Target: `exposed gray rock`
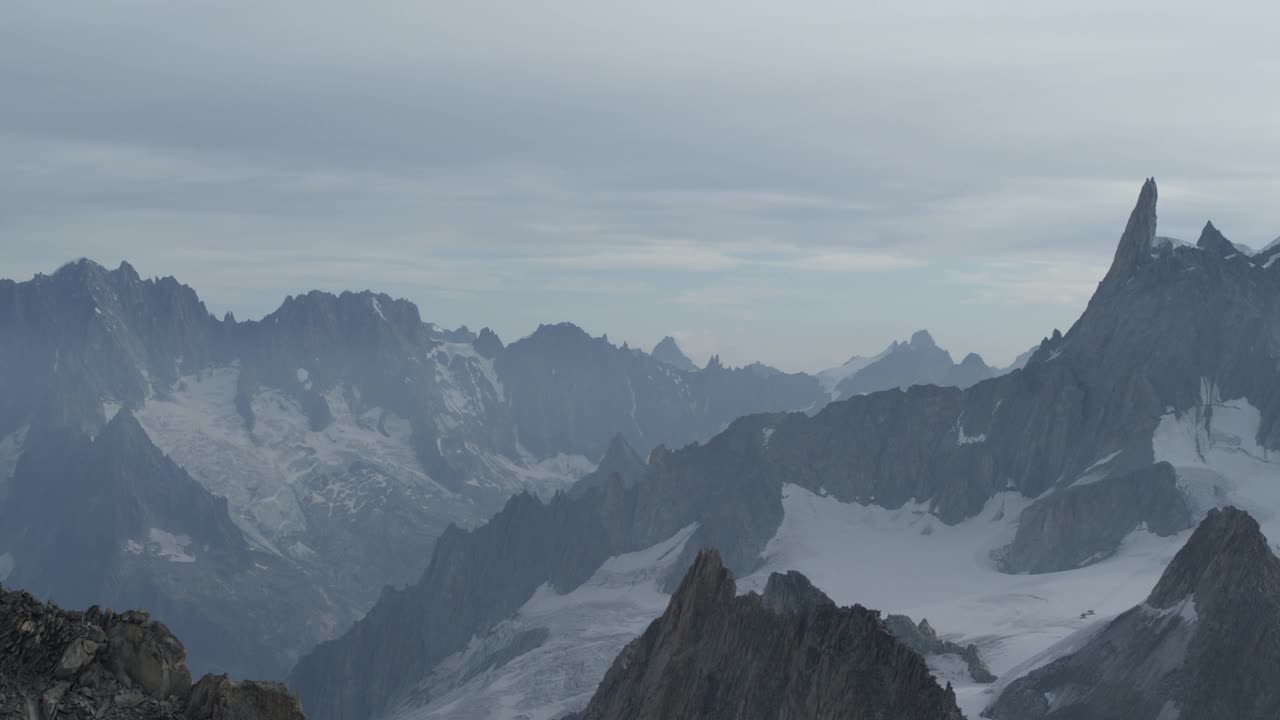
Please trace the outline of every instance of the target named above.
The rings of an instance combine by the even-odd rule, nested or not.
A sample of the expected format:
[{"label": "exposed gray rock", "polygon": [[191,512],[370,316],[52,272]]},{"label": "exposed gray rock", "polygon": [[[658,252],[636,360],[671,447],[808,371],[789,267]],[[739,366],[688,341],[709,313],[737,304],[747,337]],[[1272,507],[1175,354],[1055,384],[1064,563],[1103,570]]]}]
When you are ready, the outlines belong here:
[{"label": "exposed gray rock", "polygon": [[1027,507],[1021,514],[1015,538],[1002,557],[1004,571],[1039,573],[1066,570],[1097,562],[1110,556],[1128,534],[1141,526],[1160,536],[1175,534],[1192,526],[1192,517],[1185,498],[1177,486],[1177,478],[1172,466],[1163,462],[1119,476],[1069,487],[1055,491]]},{"label": "exposed gray rock", "polygon": [[1080,648],[1011,682],[986,713],[997,720],[1024,720],[1084,718],[1099,720],[1166,720],[1170,718],[1231,718],[1235,720],[1263,720],[1280,716],[1280,580],[1280,561],[1272,554],[1255,520],[1242,510],[1228,508],[1211,511],[1170,564],[1145,602],[1107,623]]},{"label": "exposed gray rock", "polygon": [[825,602],[811,609],[780,613],[766,606],[759,595],[736,596],[734,577],[714,551],[700,552],[662,616],[621,652],[580,717],[584,720],[686,720],[718,718],[741,720],[786,718],[936,720],[961,719],[952,690],[939,687],[920,656],[892,637],[876,612],[857,606],[842,609]]},{"label": "exposed gray rock", "polygon": [[650,354],[653,358],[678,370],[689,372],[694,372],[698,370],[697,366],[684,354],[674,338],[666,336],[654,346]]},{"label": "exposed gray rock", "polygon": [[761,597],[764,607],[779,612],[808,612],[820,605],[834,604],[832,600],[822,591],[814,586],[805,575],[796,571],[789,571],[785,573],[771,573]]},{"label": "exposed gray rock", "polygon": [[190,720],[305,720],[297,697],[289,694],[288,689],[278,683],[255,681],[250,680],[234,682],[225,675],[206,675],[191,689],[188,701],[187,714]]},{"label": "exposed gray rock", "polygon": [[922,655],[957,655],[965,662],[970,676],[976,683],[992,683],[997,679],[980,655],[976,644],[961,645],[950,641],[941,640],[926,619],[922,619],[917,626],[908,616],[890,614],[885,619],[885,623],[891,633],[906,645]]},{"label": "exposed gray rock", "polygon": [[84,612],[68,611],[37,600],[28,593],[0,589],[0,717],[40,720],[105,718],[111,720],[304,720],[298,700],[279,684],[252,682],[232,683],[224,677],[207,676],[193,686],[183,645],[161,624],[140,610],[119,614],[93,607]]}]

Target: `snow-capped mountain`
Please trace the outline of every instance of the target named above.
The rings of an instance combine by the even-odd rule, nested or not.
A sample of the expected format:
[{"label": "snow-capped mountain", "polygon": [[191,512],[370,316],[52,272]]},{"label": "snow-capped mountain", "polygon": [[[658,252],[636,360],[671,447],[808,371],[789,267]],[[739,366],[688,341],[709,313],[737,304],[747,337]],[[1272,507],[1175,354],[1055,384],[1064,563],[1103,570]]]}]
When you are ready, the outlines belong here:
[{"label": "snow-capped mountain", "polygon": [[[258,322],[212,317],[193,290],[171,278],[144,281],[127,263],[112,271],[84,259],[23,283],[0,279],[0,512],[0,581],[31,585],[68,604],[125,603],[149,607],[190,641],[193,667],[280,677],[312,644],[339,631],[366,612],[386,585],[403,585],[420,576],[436,539],[450,523],[469,528],[488,518],[514,492],[550,496],[589,472],[618,433],[642,453],[661,443],[682,446],[712,436],[739,415],[755,411],[808,408],[825,396],[816,380],[805,375],[766,375],[716,366],[687,373],[587,334],[570,324],[548,325],[507,347],[492,331],[447,330],[423,321],[413,303],[370,292],[309,293],[289,299]],[[189,502],[156,506],[157,483],[188,486]],[[82,557],[84,574],[48,572],[48,557]],[[81,528],[39,537],[31,523]],[[126,508],[127,520],[94,517],[100,507]],[[233,589],[224,604],[215,592],[197,593],[203,583]],[[222,527],[215,539],[200,528]],[[48,449],[39,465],[32,450]],[[101,476],[113,462],[120,472]],[[42,479],[60,472],[57,484]]]},{"label": "snow-capped mountain", "polygon": [[[511,501],[489,526],[453,534],[437,547],[426,575],[409,589],[375,605],[364,622],[303,658],[290,677],[313,718],[471,718],[480,707],[545,719],[586,704],[586,692],[608,669],[598,658],[620,652],[626,641],[603,628],[636,628],[636,614],[662,612],[653,595],[672,590],[700,547],[715,547],[746,590],[762,588],[770,573],[798,569],[838,601],[931,620],[959,645],[976,644],[996,676],[1003,676],[1068,636],[1142,602],[1197,520],[1217,505],[1236,504],[1254,514],[1269,537],[1280,537],[1280,496],[1274,452],[1280,448],[1280,270],[1274,267],[1277,248],[1246,256],[1209,225],[1194,248],[1156,241],[1156,185],[1147,181],[1121,238],[1113,264],[1081,318],[1066,332],[1045,339],[1023,369],[964,388],[923,385],[857,395],[816,412],[744,416],[706,443],[673,451],[655,450],[644,466],[593,477],[588,491],[542,503],[531,497]],[[995,696],[960,667],[933,669],[950,677],[962,710],[975,717]],[[462,678],[445,674],[464,659],[474,671]],[[533,668],[520,660],[559,648]]]}]

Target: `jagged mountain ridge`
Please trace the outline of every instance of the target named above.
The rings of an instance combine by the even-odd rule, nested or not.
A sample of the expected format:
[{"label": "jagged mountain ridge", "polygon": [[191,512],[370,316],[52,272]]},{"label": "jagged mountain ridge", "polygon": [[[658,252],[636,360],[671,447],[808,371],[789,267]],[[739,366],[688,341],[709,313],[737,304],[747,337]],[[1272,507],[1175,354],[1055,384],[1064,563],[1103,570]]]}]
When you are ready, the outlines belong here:
[{"label": "jagged mountain ridge", "polygon": [[[834,388],[834,394],[842,400],[851,396],[895,388],[905,389],[913,385],[930,384],[965,388],[994,376],[995,372],[975,353],[968,353],[959,364],[954,362],[949,352],[937,346],[931,335],[925,329],[914,333],[908,341],[893,343],[881,353],[869,359],[866,363],[838,381]],[[846,364],[847,369],[854,367]]]},{"label": "jagged mountain ridge", "polygon": [[1271,551],[1256,521],[1245,512],[1231,507],[1211,511],[1170,564],[1146,601],[1092,632],[1082,646],[1011,682],[988,711],[997,720],[1085,717],[1101,719],[1164,720],[1171,718],[1231,718],[1261,720],[1280,715],[1280,692],[1274,681],[1280,674],[1280,561]]},{"label": "jagged mountain ridge", "polygon": [[852,396],[896,388],[904,390],[914,385],[936,385],[966,388],[976,383],[1008,372],[1020,365],[1001,370],[988,366],[979,354],[969,353],[958,363],[954,362],[949,352],[937,346],[929,331],[919,329],[907,341],[895,341],[878,354],[869,357],[853,356],[841,366],[822,371],[818,375],[834,399],[846,399]]},{"label": "jagged mountain ridge", "polygon": [[713,550],[699,552],[661,618],[624,649],[577,720],[613,720],[725,718],[899,718],[903,720],[958,720],[962,717],[949,687],[945,691],[933,680],[922,657],[892,637],[876,612],[861,607],[839,608],[827,602],[796,609],[777,609],[778,600],[767,601],[753,593],[737,597],[734,577]]},{"label": "jagged mountain ridge", "polygon": [[[901,514],[904,508],[941,523],[975,528],[986,522],[996,532],[1013,522],[1002,506],[1045,508],[1073,486],[1096,486],[1060,507],[1067,512],[1128,493],[1128,483],[1164,483],[1157,469],[1149,479],[1121,481],[1167,454],[1167,430],[1204,432],[1203,448],[1222,438],[1223,447],[1260,448],[1255,461],[1266,465],[1265,449],[1278,447],[1275,358],[1280,354],[1280,271],[1272,269],[1271,258],[1216,253],[1210,239],[1200,249],[1159,245],[1154,241],[1156,188],[1146,182],[1119,244],[1114,265],[1084,313],[1067,333],[1046,338],[1024,368],[964,389],[927,386],[873,393],[830,404],[813,416],[792,413],[743,417],[704,445],[653,453],[640,480],[562,510],[605,519],[596,540],[611,556],[650,547],[690,526],[696,527],[673,571],[689,566],[692,547],[718,546],[729,569],[750,574],[784,521],[784,488],[851,508],[878,507]],[[350,666],[350,657],[362,657],[372,672],[398,676],[397,663],[375,651],[380,641],[374,628],[365,628],[310,655],[292,676],[318,718],[377,716],[379,707],[334,706],[318,684],[321,668]],[[1029,553],[1049,560],[1035,570],[1064,570],[1105,560],[1144,518],[1117,512],[1108,523],[1053,558],[1047,553]],[[1185,500],[1192,516],[1233,498],[1235,483],[1213,481],[1214,466],[1190,467],[1203,459],[1174,462],[1180,482],[1213,490]],[[441,597],[468,580],[461,573],[438,585],[424,579],[412,591],[426,597]],[[1018,542],[1023,551],[1064,541],[1045,523]],[[516,608],[529,597],[521,587],[493,586],[486,590],[507,607]],[[432,657],[443,658],[459,648],[424,634],[419,641]],[[416,632],[420,622],[404,616],[392,621],[390,609],[382,622]],[[433,567],[454,567],[455,561],[437,553]],[[402,676],[402,686],[382,687],[394,696],[415,679]],[[353,651],[354,635],[374,656]],[[468,636],[487,632],[481,622],[467,629]],[[554,533],[553,526],[541,526],[533,533]]]},{"label": "jagged mountain ridge", "polygon": [[[287,298],[276,311],[255,322],[213,317],[192,289],[171,278],[144,280],[126,262],[113,271],[83,259],[26,282],[0,281],[0,504],[2,514],[27,450],[79,434],[85,444],[121,412],[135,418],[150,443],[212,495],[226,498],[226,512],[251,549],[274,559],[266,564],[298,587],[264,584],[260,591],[302,598],[297,615],[309,630],[241,651],[240,660],[205,648],[208,637],[263,638],[254,625],[210,608],[181,611],[214,623],[209,631],[180,627],[192,640],[194,666],[279,677],[312,642],[347,625],[371,606],[384,584],[403,585],[419,576],[439,533],[452,522],[468,527],[482,522],[512,494],[527,489],[549,495],[586,473],[618,432],[642,450],[662,442],[680,446],[715,433],[736,415],[760,409],[806,409],[824,396],[816,381],[806,376],[761,376],[749,370],[714,367],[687,374],[587,335],[571,325],[544,326],[528,338],[506,345],[491,331],[445,330],[423,320],[414,304],[372,292],[312,293]],[[38,549],[32,536],[10,533],[0,549],[0,579],[33,579],[34,558],[57,548]],[[171,568],[137,568],[139,586],[168,584]],[[58,512],[58,498],[27,495],[25,502]],[[69,591],[61,586],[53,598],[84,604],[93,599]],[[100,552],[126,555],[123,538],[112,537]],[[175,609],[158,597],[148,604],[168,620]],[[118,557],[94,568],[122,572]],[[226,578],[223,570],[210,567],[203,579]],[[108,587],[105,582],[80,582],[79,590]],[[29,481],[26,488],[37,494],[49,488]],[[68,477],[66,493],[76,493],[76,478]],[[565,382],[548,384],[544,378],[558,373]],[[197,568],[213,555],[197,554]],[[162,463],[140,463],[150,472]]]}]

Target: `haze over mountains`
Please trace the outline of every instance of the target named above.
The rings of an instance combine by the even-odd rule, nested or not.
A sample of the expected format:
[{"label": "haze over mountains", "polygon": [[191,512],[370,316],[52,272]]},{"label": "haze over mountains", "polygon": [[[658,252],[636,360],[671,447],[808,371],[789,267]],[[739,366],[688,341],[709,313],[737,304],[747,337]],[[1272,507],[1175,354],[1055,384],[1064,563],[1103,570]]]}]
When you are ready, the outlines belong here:
[{"label": "haze over mountains", "polygon": [[[507,345],[491,331],[445,330],[422,320],[414,304],[371,292],[293,296],[259,322],[211,317],[191,287],[81,260],[26,282],[0,281],[0,582],[73,606],[147,607],[189,644],[193,669],[285,678],[312,719],[636,717],[724,717],[780,666],[783,705],[748,704],[764,718],[854,705],[869,718],[879,711],[1058,718],[1121,707],[1137,718],[1256,716],[1272,706],[1270,634],[1260,634],[1259,664],[1211,674],[1231,640],[1270,622],[1277,593],[1267,537],[1280,537],[1280,382],[1280,244],[1252,253],[1207,224],[1195,246],[1156,236],[1156,183],[1144,183],[1108,271],[1078,322],[1045,338],[1016,368],[994,370],[973,354],[958,363],[925,332],[816,376],[710,361],[700,369],[667,337],[648,354],[560,322]],[[850,684],[816,691],[799,673],[807,658],[844,672]],[[809,631],[821,625],[849,641],[828,646]],[[1115,683],[1099,683],[1088,672],[1111,663]]]},{"label": "haze over mountains", "polygon": [[71,606],[102,605],[148,607],[190,643],[193,667],[280,678],[304,650],[342,630],[370,607],[384,585],[399,586],[419,578],[437,537],[450,523],[470,527],[484,521],[512,494],[527,490],[546,498],[591,471],[617,437],[642,457],[656,446],[679,447],[711,437],[739,416],[763,411],[819,409],[829,398],[819,379],[756,365],[735,369],[713,361],[696,369],[670,338],[649,354],[614,345],[567,323],[544,326],[507,346],[492,331],[448,330],[423,321],[414,304],[376,293],[312,293],[286,299],[279,309],[258,321],[211,317],[193,289],[172,278],[144,280],[125,262],[113,271],[84,259],[24,282],[0,280],[0,566],[0,580]]},{"label": "haze over mountains", "polygon": [[[948,639],[977,643],[996,676],[1007,677],[1055,642],[1142,601],[1194,524],[1216,505],[1235,504],[1257,515],[1263,531],[1280,537],[1280,488],[1272,452],[1280,446],[1276,359],[1280,352],[1280,273],[1272,261],[1279,248],[1243,255],[1209,224],[1195,247],[1156,241],[1156,185],[1146,182],[1119,243],[1114,263],[1079,321],[1044,341],[1022,369],[963,389],[932,386],[877,392],[831,403],[815,414],[781,413],[744,416],[704,444],[652,454],[646,464],[618,451],[580,494],[543,503],[527,497],[512,500],[485,528],[450,534],[419,583],[384,599],[341,639],[320,645],[289,676],[315,717],[475,717],[499,711],[545,718],[579,706],[644,619],[658,616],[699,547],[713,547],[748,589],[774,571],[800,569],[836,600],[929,619]],[[993,699],[992,690],[938,664],[934,674],[953,683],[961,708],[973,716]]]}]

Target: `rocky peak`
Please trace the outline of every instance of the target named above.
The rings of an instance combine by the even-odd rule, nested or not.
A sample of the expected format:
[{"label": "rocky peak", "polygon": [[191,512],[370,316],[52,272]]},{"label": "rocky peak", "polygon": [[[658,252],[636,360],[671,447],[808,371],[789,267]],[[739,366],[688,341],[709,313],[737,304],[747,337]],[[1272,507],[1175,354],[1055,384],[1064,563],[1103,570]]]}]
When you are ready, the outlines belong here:
[{"label": "rocky peak", "polygon": [[504,346],[498,335],[488,327],[483,327],[472,344],[478,354],[484,357],[491,359],[503,351]]},{"label": "rocky peak", "polygon": [[1236,254],[1239,252],[1236,246],[1229,241],[1210,221],[1206,223],[1196,245],[1200,249],[1212,252],[1224,257]]},{"label": "rocky peak", "polygon": [[616,433],[611,440],[599,464],[598,468],[624,469],[631,470],[638,466],[643,469],[644,462],[628,443],[622,433]]},{"label": "rocky peak", "polygon": [[771,573],[762,596],[764,606],[778,612],[807,612],[821,605],[833,604],[832,600],[822,591],[814,586],[808,578],[800,572],[792,570],[785,574]]},{"label": "rocky peak", "polygon": [[1280,599],[1280,561],[1272,554],[1256,520],[1246,512],[1232,507],[1211,510],[1166,569],[1146,602],[1154,608],[1169,608],[1194,595],[1199,607],[1224,593],[1250,587],[1260,588]]},{"label": "rocky peak", "polygon": [[1156,210],[1158,194],[1155,178],[1148,178],[1144,184],[1120,240],[1110,269],[1102,282],[1103,287],[1112,288],[1118,286],[1131,277],[1135,269],[1149,259],[1156,232],[1157,220]]},{"label": "rocky peak", "polygon": [[730,600],[736,595],[736,583],[732,574],[725,566],[718,551],[714,549],[702,549],[697,554],[694,561],[671,600],[667,612],[690,620],[690,614],[696,615],[700,609]]},{"label": "rocky peak", "polygon": [[[721,719],[758,720],[792,717],[863,720],[892,717],[901,720],[960,720],[952,689],[940,689],[920,656],[893,638],[875,612],[861,607],[839,608],[829,603],[793,612],[777,612],[755,593],[737,596],[734,578],[715,550],[700,550],[663,615],[621,652],[580,717],[593,720]],[[814,590],[799,574],[771,579],[777,598],[779,588]]]},{"label": "rocky peak", "polygon": [[683,352],[673,337],[667,336],[656,344],[650,354],[656,359],[677,369],[690,372],[697,371],[697,366]]},{"label": "rocky peak", "polygon": [[1280,690],[1274,680],[1280,676],[1280,561],[1271,553],[1256,521],[1245,512],[1231,507],[1211,511],[1166,569],[1147,601],[1109,621],[1075,650],[1012,681],[986,712],[998,720],[1032,720],[1073,717],[1107,720],[1163,720],[1170,717],[1262,719],[1280,717]]},{"label": "rocky peak", "polygon": [[931,335],[927,330],[921,329],[912,334],[909,344],[913,349],[932,348],[938,347]]}]

